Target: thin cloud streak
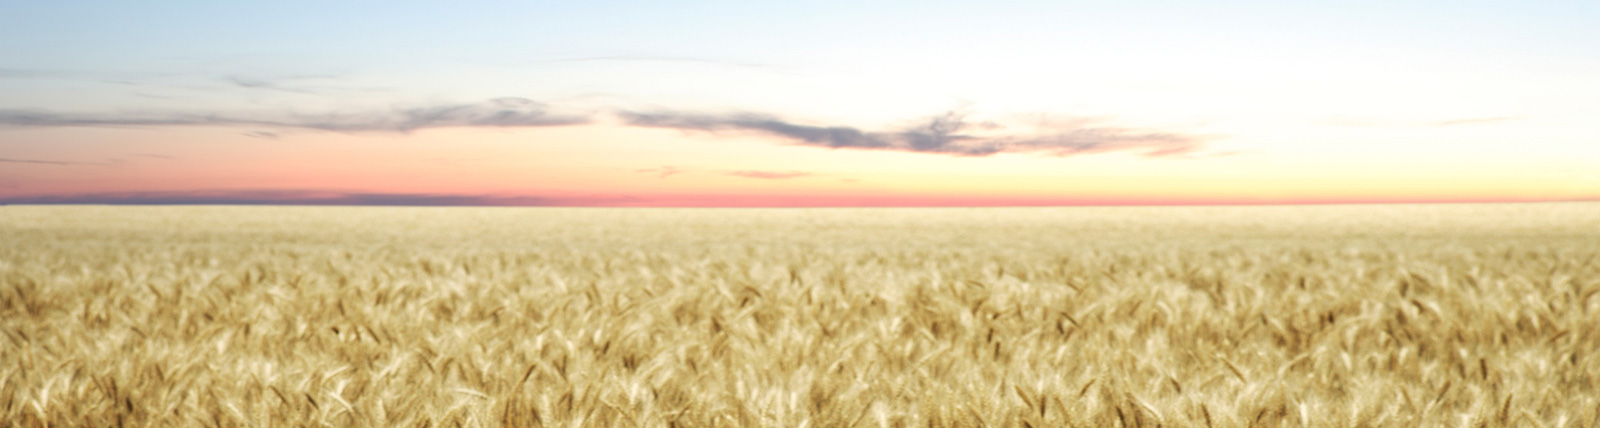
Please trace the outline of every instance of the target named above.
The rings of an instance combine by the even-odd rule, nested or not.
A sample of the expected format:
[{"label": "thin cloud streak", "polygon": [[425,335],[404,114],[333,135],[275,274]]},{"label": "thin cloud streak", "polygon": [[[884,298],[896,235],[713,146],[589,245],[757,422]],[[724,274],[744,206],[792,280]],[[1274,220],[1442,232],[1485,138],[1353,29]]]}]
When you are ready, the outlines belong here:
[{"label": "thin cloud streak", "polygon": [[235,75],[224,78],[224,81],[234,86],[247,89],[279,91],[300,94],[315,94],[319,92],[310,89],[287,86],[276,80],[256,78]]},{"label": "thin cloud streak", "polygon": [[1469,118],[1441,121],[1434,124],[1437,126],[1447,126],[1473,124],[1477,124],[1515,120],[1521,118],[1514,116],[1505,116],[1503,117]]},{"label": "thin cloud streak", "polygon": [[1177,133],[1144,131],[1112,127],[1093,127],[1080,123],[1063,127],[1049,127],[1031,132],[993,132],[999,125],[969,122],[961,113],[952,112],[936,116],[896,131],[876,132],[845,126],[819,126],[794,123],[768,115],[749,113],[718,115],[675,112],[621,112],[617,115],[632,126],[712,132],[748,132],[784,138],[803,145],[840,149],[889,150],[962,156],[987,156],[1000,153],[1034,152],[1062,156],[1121,151],[1133,151],[1147,157],[1178,157],[1199,151],[1205,145],[1202,138]]},{"label": "thin cloud streak", "polygon": [[82,162],[55,161],[28,159],[0,158],[0,163],[12,163],[35,164],[47,165],[68,166],[91,165],[103,165],[102,163]]},{"label": "thin cloud streak", "polygon": [[641,169],[637,169],[633,172],[644,173],[657,174],[659,178],[666,178],[678,174],[686,172],[685,170],[670,166],[664,166],[657,168]]},{"label": "thin cloud streak", "polygon": [[240,134],[248,137],[264,139],[275,140],[279,139],[281,137],[278,133],[267,131],[251,131]]},{"label": "thin cloud streak", "polygon": [[1336,116],[1314,122],[1321,125],[1362,128],[1437,128],[1466,125],[1475,125],[1520,120],[1526,118],[1522,116],[1508,116],[1474,117],[1429,121],[1413,120],[1396,120],[1365,117]]},{"label": "thin cloud streak", "polygon": [[809,172],[797,171],[789,171],[785,172],[777,171],[767,171],[746,170],[742,171],[733,171],[726,174],[730,176],[759,179],[780,180],[805,177],[815,175]]},{"label": "thin cloud streak", "polygon": [[91,77],[95,74],[79,71],[36,69],[0,68],[0,79],[52,79],[75,78]]},{"label": "thin cloud streak", "polygon": [[283,75],[273,76],[246,75],[235,74],[221,77],[221,81],[233,88],[256,91],[273,91],[303,95],[335,96],[342,93],[359,92],[384,92],[388,89],[372,87],[355,87],[339,84],[347,79],[338,75],[328,74],[324,75],[312,74]]},{"label": "thin cloud streak", "polygon": [[115,205],[316,205],[403,206],[572,206],[623,202],[624,198],[515,196],[467,194],[420,193],[337,192],[297,190],[201,190],[197,191],[97,193],[0,197],[0,204],[92,204]]},{"label": "thin cloud streak", "polygon": [[607,56],[577,57],[549,60],[545,62],[564,63],[601,62],[650,62],[703,64],[767,69],[780,68],[774,65],[759,63],[711,59],[694,57],[674,56],[619,55]]},{"label": "thin cloud streak", "polygon": [[[544,104],[521,98],[498,98],[479,103],[442,105],[393,109],[389,111],[355,113],[294,114],[276,116],[175,113],[139,113],[105,114],[57,113],[29,110],[0,110],[0,126],[37,127],[131,127],[154,126],[241,126],[307,129],[350,133],[369,132],[409,132],[423,129],[453,127],[536,127],[574,125],[588,123],[590,118],[549,113]],[[276,134],[258,133],[251,136],[270,138]]]}]

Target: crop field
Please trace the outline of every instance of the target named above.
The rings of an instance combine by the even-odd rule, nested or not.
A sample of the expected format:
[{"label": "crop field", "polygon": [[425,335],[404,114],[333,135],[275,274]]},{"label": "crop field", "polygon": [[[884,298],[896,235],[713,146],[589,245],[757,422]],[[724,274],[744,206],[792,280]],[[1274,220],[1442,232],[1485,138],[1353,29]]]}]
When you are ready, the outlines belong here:
[{"label": "crop field", "polygon": [[1142,427],[1600,427],[1600,204],[1594,203],[1357,206],[857,209],[677,209],[5,206],[0,216],[0,426],[15,427]]}]

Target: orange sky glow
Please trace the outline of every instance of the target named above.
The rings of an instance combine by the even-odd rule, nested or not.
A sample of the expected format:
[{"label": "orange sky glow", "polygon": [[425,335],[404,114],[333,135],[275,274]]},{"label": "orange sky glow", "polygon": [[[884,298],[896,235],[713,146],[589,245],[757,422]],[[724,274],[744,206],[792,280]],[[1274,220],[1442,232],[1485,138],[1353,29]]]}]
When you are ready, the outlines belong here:
[{"label": "orange sky glow", "polygon": [[44,144],[30,156],[60,163],[10,163],[6,175],[27,177],[27,191],[10,196],[25,202],[53,202],[48,195],[75,195],[91,203],[224,203],[231,198],[244,203],[339,203],[612,206],[982,206],[1242,204],[1522,201],[1582,199],[1594,195],[1594,186],[1582,187],[1578,167],[1549,163],[1508,164],[1487,159],[1449,159],[1433,163],[1407,162],[1352,164],[1315,156],[1231,152],[1192,158],[1150,158],[1128,152],[1066,156],[1026,153],[972,157],[880,150],[829,149],[776,142],[757,136],[594,125],[533,129],[435,129],[402,135],[305,132],[258,138],[223,129],[152,129],[118,130],[57,128],[9,132]]}]

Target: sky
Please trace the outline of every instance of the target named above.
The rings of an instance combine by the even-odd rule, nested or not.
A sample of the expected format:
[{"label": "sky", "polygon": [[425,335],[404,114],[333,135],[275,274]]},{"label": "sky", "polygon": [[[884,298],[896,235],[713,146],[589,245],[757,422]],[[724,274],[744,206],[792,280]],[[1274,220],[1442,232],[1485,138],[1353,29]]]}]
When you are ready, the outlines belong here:
[{"label": "sky", "polygon": [[797,2],[721,1],[648,2],[108,1],[0,1],[0,203],[622,206],[990,206],[1345,203],[1600,200],[1600,24],[1600,1],[1370,1],[1310,2],[1191,1]]}]

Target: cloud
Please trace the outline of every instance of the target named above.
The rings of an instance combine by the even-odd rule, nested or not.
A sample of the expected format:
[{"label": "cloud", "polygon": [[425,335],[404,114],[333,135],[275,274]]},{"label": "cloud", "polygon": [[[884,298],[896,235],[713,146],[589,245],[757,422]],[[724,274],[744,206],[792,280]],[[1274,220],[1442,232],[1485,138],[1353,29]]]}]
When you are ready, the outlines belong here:
[{"label": "cloud", "polygon": [[1467,118],[1440,121],[1433,124],[1436,126],[1447,126],[1485,123],[1506,121],[1520,119],[1520,117],[1512,116],[1505,116],[1503,117],[1495,117]]},{"label": "cloud", "polygon": [[226,77],[222,80],[230,84],[241,88],[278,91],[302,94],[313,94],[317,92],[310,89],[290,86],[284,84],[278,80],[234,75]]},{"label": "cloud", "polygon": [[566,206],[618,202],[612,198],[516,196],[470,194],[339,192],[295,190],[199,190],[192,191],[100,193],[0,197],[0,204],[96,204],[119,205],[353,205],[376,206]]},{"label": "cloud", "polygon": [[90,78],[97,77],[97,74],[88,72],[68,70],[34,69],[0,68],[0,79],[57,79]]},{"label": "cloud", "polygon": [[258,130],[256,131],[251,131],[245,132],[240,135],[242,135],[254,138],[266,139],[275,140],[280,138],[280,134],[275,132],[267,131],[262,131]]},{"label": "cloud", "polygon": [[20,69],[0,68],[0,79],[25,79],[47,77],[51,77],[53,73],[42,70]]},{"label": "cloud", "polygon": [[1317,121],[1318,124],[1333,126],[1365,128],[1434,128],[1465,125],[1473,125],[1518,120],[1524,117],[1518,116],[1470,117],[1463,118],[1439,120],[1403,120],[1366,117],[1335,116]]},{"label": "cloud", "polygon": [[874,135],[849,127],[827,127],[800,125],[787,122],[768,116],[753,114],[740,114],[721,116],[668,113],[640,113],[624,112],[619,114],[627,124],[634,126],[706,131],[719,131],[730,130],[755,131],[797,140],[805,144],[836,148],[890,148],[892,143],[878,135]]},{"label": "cloud", "polygon": [[13,163],[36,164],[49,165],[66,166],[89,165],[104,165],[100,163],[84,162],[52,161],[44,160],[26,159],[4,158],[0,158],[0,163]]},{"label": "cloud", "polygon": [[234,74],[221,77],[221,81],[229,86],[248,90],[273,91],[306,95],[329,95],[334,93],[355,91],[362,92],[383,91],[377,88],[360,88],[337,84],[344,79],[337,75],[328,74],[324,75],[312,74],[280,75],[267,76]]},{"label": "cloud", "polygon": [[658,168],[640,169],[635,170],[635,172],[657,174],[659,178],[664,178],[681,173],[686,172],[685,170],[670,166],[663,166]]},{"label": "cloud", "polygon": [[633,126],[712,132],[748,132],[779,137],[804,145],[841,149],[890,150],[963,156],[985,156],[1001,153],[1035,152],[1063,156],[1120,151],[1134,151],[1148,157],[1177,157],[1196,152],[1204,146],[1203,138],[1178,133],[1145,131],[1113,127],[1090,126],[1087,120],[1043,122],[1025,131],[1007,132],[1004,126],[992,123],[973,123],[959,112],[950,112],[925,119],[895,131],[869,131],[847,126],[823,126],[794,123],[768,115],[749,113],[718,115],[672,112],[621,112],[617,114],[626,123]]},{"label": "cloud", "polygon": [[[589,118],[549,113],[544,104],[521,98],[498,98],[478,103],[440,105],[394,109],[374,112],[270,115],[233,115],[209,113],[131,113],[109,114],[56,113],[34,110],[0,110],[0,126],[45,127],[128,127],[151,126],[238,126],[295,128],[342,132],[409,132],[422,129],[452,127],[533,127],[570,125],[587,123]],[[270,132],[251,136],[268,137]]]},{"label": "cloud", "polygon": [[755,62],[725,60],[683,56],[622,55],[621,55],[606,56],[575,57],[555,59],[541,62],[564,63],[603,62],[645,62],[701,64],[750,68],[770,69],[781,68],[774,65]]},{"label": "cloud", "polygon": [[[708,114],[667,110],[651,112],[619,111],[614,113],[628,126],[678,129],[687,131],[752,133],[781,138],[802,145],[840,149],[885,150],[978,157],[1004,153],[1041,153],[1058,157],[1110,152],[1132,152],[1148,157],[1191,158],[1205,146],[1206,138],[1188,134],[1104,126],[1087,119],[1045,121],[1019,126],[968,120],[967,115],[953,111],[882,130],[868,130],[851,126],[806,124],[760,113]],[[278,139],[284,130],[299,129],[352,133],[375,132],[406,133],[422,129],[456,127],[535,127],[589,124],[591,116],[554,113],[547,105],[524,98],[507,97],[472,103],[430,105],[355,112],[293,113],[157,112],[63,113],[34,109],[0,109],[0,127],[161,127],[216,126],[255,128],[242,133],[252,138]],[[235,77],[229,80],[240,87],[276,88],[273,81]],[[682,172],[678,170],[648,170],[666,177]]]},{"label": "cloud", "polygon": [[794,171],[781,172],[777,171],[765,171],[745,170],[743,171],[736,171],[730,172],[726,175],[749,178],[779,180],[797,178],[814,175],[810,172]]}]

